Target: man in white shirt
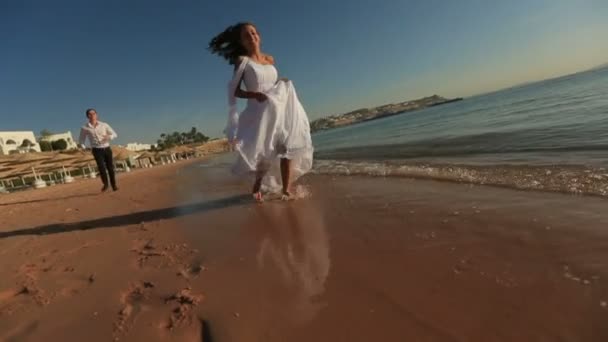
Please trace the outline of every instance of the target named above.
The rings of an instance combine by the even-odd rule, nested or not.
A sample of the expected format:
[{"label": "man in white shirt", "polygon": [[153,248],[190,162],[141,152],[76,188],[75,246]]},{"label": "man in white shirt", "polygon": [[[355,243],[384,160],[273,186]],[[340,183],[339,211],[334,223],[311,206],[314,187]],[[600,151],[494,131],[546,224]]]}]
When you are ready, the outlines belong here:
[{"label": "man in white shirt", "polygon": [[95,159],[97,164],[103,185],[102,192],[108,191],[108,174],[109,176],[109,182],[115,192],[119,189],[116,184],[115,174],[112,151],[110,147],[110,141],[118,136],[115,132],[107,123],[99,121],[97,113],[95,109],[91,108],[85,111],[88,121],[81,129],[79,141],[80,146],[83,147],[86,139],[88,138]]}]

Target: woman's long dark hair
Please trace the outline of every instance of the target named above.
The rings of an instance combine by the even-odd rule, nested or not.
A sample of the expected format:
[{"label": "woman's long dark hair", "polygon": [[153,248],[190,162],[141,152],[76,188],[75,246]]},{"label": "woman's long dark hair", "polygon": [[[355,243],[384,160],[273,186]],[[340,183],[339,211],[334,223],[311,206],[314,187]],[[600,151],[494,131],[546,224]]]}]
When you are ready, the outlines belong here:
[{"label": "woman's long dark hair", "polygon": [[208,48],[212,53],[220,56],[227,60],[232,66],[236,63],[239,57],[247,54],[247,51],[241,42],[241,32],[244,27],[249,25],[256,27],[252,23],[246,22],[240,22],[231,26],[230,26],[221,33],[214,37],[210,42]]}]

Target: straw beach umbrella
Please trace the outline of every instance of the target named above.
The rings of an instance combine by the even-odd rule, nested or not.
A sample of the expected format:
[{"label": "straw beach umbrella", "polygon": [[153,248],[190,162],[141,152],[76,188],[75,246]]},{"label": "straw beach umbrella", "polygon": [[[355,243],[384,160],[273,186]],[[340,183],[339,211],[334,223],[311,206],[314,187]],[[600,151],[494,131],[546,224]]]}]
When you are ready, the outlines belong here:
[{"label": "straw beach umbrella", "polygon": [[50,158],[46,159],[41,162],[41,165],[60,163],[58,164],[64,163],[68,161],[74,160],[77,156],[73,154],[61,153],[56,153]]},{"label": "straw beach umbrella", "polygon": [[51,158],[44,160],[39,163],[39,166],[48,169],[57,169],[62,167],[65,165],[70,165],[77,157],[71,154],[57,153]]},{"label": "straw beach umbrella", "polygon": [[143,161],[144,162],[147,158],[148,161],[146,162],[144,167],[150,167],[155,158],[155,154],[151,153],[152,152],[145,151],[136,157],[141,167]]},{"label": "straw beach umbrella", "polygon": [[209,154],[225,152],[230,150],[230,144],[229,144],[227,139],[218,139],[216,140],[211,141],[195,147],[197,150],[204,154]]},{"label": "straw beach umbrella", "polygon": [[79,165],[90,163],[94,161],[94,157],[92,153],[88,153],[83,151],[79,151],[79,152],[73,154],[74,158],[71,163],[70,165],[81,166]]},{"label": "straw beach umbrella", "polygon": [[[80,169],[83,177],[87,177],[92,178],[96,177],[96,172],[91,168],[91,163],[94,163],[94,157],[89,153],[79,153],[76,157],[68,167],[70,169]],[[89,170],[89,174],[86,173],[85,170]]]},{"label": "straw beach umbrella", "polygon": [[154,154],[148,151],[146,151],[137,156],[137,159],[143,159],[148,158],[152,159],[156,156]]},{"label": "straw beach umbrella", "polygon": [[20,176],[23,183],[24,183],[24,176],[31,173],[32,167],[36,167],[42,162],[52,157],[52,154],[34,153],[26,153],[20,154],[11,155],[12,159],[8,162],[1,165],[4,167],[13,167],[10,177],[15,178],[13,175]]},{"label": "straw beach umbrella", "polygon": [[15,178],[14,174],[16,170],[16,166],[6,166],[0,165],[0,188],[6,188],[7,183],[8,184],[12,184],[11,179]]},{"label": "straw beach umbrella", "polygon": [[45,188],[47,185],[45,181],[37,174],[35,169],[32,165],[31,169],[34,176],[35,181],[34,182],[34,188],[36,189]]},{"label": "straw beach umbrella", "polygon": [[39,179],[33,168],[33,166],[29,165],[16,165],[10,170],[8,170],[2,173],[3,178],[10,181],[14,179],[19,179],[23,185],[26,185],[26,179],[28,175],[33,175],[36,181]]},{"label": "straw beach umbrella", "polygon": [[9,162],[11,159],[9,155],[0,155],[0,166],[1,166]]},{"label": "straw beach umbrella", "polygon": [[125,148],[117,146],[112,146],[111,149],[112,147],[113,158],[116,164],[118,164],[122,165],[122,166],[126,172],[130,172],[130,169],[128,164],[127,161],[131,162],[131,158],[135,156],[136,154],[135,152],[128,150]]},{"label": "straw beach umbrella", "polygon": [[114,160],[121,161],[128,160],[136,154],[135,152],[126,149],[126,148],[115,146],[111,146]]},{"label": "straw beach umbrella", "polygon": [[189,155],[195,153],[195,149],[191,146],[181,145],[182,146],[177,146],[173,147],[168,150],[172,155],[172,156],[185,154],[186,155],[186,159],[188,159]]},{"label": "straw beach umbrella", "polygon": [[15,165],[7,166],[9,165],[4,165],[0,167],[0,180],[5,184],[10,184],[11,187],[14,187],[14,183],[13,180],[18,179],[25,185],[25,176],[31,173],[31,168],[27,165]]},{"label": "straw beach umbrella", "polygon": [[170,155],[168,152],[164,151],[160,151],[155,153],[155,158],[160,160],[162,165],[167,165],[165,164],[170,163]]},{"label": "straw beach umbrella", "polygon": [[53,153],[51,157],[40,161],[35,165],[36,169],[42,173],[48,173],[49,181],[54,183],[54,180],[56,180],[55,174],[58,170],[61,175],[64,182],[68,183],[73,181],[73,179],[67,172],[64,167],[64,165],[68,164],[68,166],[75,157],[75,156],[71,154],[61,153]]},{"label": "straw beach umbrella", "polygon": [[54,154],[42,153],[24,153],[20,154],[14,154],[10,156],[9,160],[3,164],[13,165],[24,164],[38,162],[48,159],[52,158]]},{"label": "straw beach umbrella", "polygon": [[8,177],[12,175],[10,174],[15,170],[15,166],[0,166],[0,179],[3,179]]}]

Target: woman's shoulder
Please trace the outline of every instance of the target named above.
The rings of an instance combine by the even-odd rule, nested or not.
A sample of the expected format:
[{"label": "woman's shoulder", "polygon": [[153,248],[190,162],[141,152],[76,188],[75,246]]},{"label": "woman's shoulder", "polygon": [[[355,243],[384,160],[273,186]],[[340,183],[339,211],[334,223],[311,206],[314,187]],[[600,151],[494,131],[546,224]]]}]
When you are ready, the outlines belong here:
[{"label": "woman's shoulder", "polygon": [[[270,64],[274,65],[275,64],[275,60],[273,56],[268,54],[263,54],[263,63],[261,64]],[[238,56],[235,61],[235,64],[234,62],[235,67],[240,65],[245,62],[249,60],[249,57],[244,55],[242,56]]]},{"label": "woman's shoulder", "polygon": [[264,54],[264,58],[266,62],[273,65],[275,64],[275,60],[273,56],[268,54]]},{"label": "woman's shoulder", "polygon": [[247,56],[239,56],[235,58],[233,64],[235,72],[244,62],[245,64],[248,58]]},{"label": "woman's shoulder", "polygon": [[243,55],[236,57],[236,65],[238,65],[242,63],[248,59],[248,57],[244,55]]}]

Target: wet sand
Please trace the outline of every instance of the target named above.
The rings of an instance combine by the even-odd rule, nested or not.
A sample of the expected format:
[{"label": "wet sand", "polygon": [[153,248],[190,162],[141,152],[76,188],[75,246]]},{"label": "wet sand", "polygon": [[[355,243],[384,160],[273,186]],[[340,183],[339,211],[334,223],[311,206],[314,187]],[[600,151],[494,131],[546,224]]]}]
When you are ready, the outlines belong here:
[{"label": "wet sand", "polygon": [[[608,229],[608,212],[605,199],[395,178],[307,176],[302,182],[312,195],[293,202],[270,201],[258,206],[242,195],[250,186],[227,175],[227,160],[217,159],[197,165],[174,165],[121,175],[121,191],[97,196],[98,183],[90,181],[46,190],[0,197],[0,340],[14,341],[61,340],[69,341],[152,340],[221,341],[608,341]],[[59,195],[65,197],[62,201],[30,202]]]}]

